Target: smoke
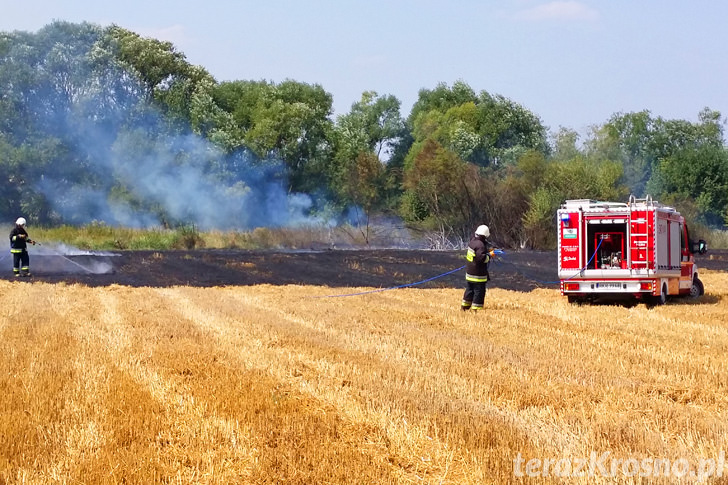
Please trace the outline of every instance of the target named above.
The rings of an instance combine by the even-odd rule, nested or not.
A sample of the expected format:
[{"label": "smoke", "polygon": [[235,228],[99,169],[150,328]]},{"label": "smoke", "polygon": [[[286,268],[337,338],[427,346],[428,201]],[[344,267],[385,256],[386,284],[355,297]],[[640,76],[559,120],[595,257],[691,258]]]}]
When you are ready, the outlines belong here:
[{"label": "smoke", "polygon": [[116,253],[107,251],[99,251],[83,250],[79,248],[62,243],[54,242],[52,243],[45,243],[41,245],[32,246],[33,254],[45,256],[52,255],[58,255],[70,257],[82,256],[97,257],[115,257],[120,256]]},{"label": "smoke", "polygon": [[[361,214],[340,216],[336,204],[326,200],[326,187],[311,188],[313,178],[306,179],[306,173],[314,172],[319,180],[321,166],[306,158],[279,160],[270,155],[258,156],[241,146],[242,129],[237,123],[238,112],[231,114],[213,101],[214,82],[191,65],[189,70],[149,65],[151,61],[118,50],[120,38],[95,25],[55,22],[35,34],[17,33],[3,35],[0,56],[0,149],[8,165],[5,218],[12,219],[22,214],[35,223],[80,225],[94,223],[135,228],[151,228],[193,225],[200,229],[248,230],[260,227],[290,227],[313,226],[327,230],[339,225],[354,244],[371,244],[373,240],[402,241],[407,235],[393,226],[386,225],[377,233],[368,224],[363,232]],[[311,147],[321,127],[295,123],[277,126],[282,112],[299,113],[297,102],[294,111],[271,109],[270,120],[282,133],[266,133],[265,122],[258,124],[260,137],[279,138],[302,144],[295,148],[304,153],[321,153],[321,142]],[[310,194],[289,192],[288,173],[293,174],[295,185],[309,187]],[[156,66],[165,79],[145,78],[141,72],[154,73]],[[63,258],[95,257],[91,255],[68,255],[60,251]],[[292,91],[281,97],[289,102],[296,97]],[[143,43],[134,46],[144,49],[152,45]],[[284,152],[296,152],[286,143]],[[310,113],[321,115],[319,106]],[[295,172],[287,167],[296,162]]]},{"label": "smoke", "polygon": [[[113,126],[105,133],[99,133],[98,125],[83,131],[89,134],[73,147],[88,163],[88,184],[69,183],[51,173],[46,175],[37,187],[52,204],[54,211],[65,221],[79,224],[95,222],[132,227],[150,227],[162,224],[193,224],[203,229],[248,229],[256,227],[292,226],[320,222],[306,215],[314,203],[307,194],[285,192],[285,168],[281,162],[256,159],[247,149],[228,155],[203,138],[191,133],[181,135],[166,133],[160,119],[156,118],[145,125],[138,124],[132,128]],[[67,123],[75,129],[88,123],[88,119],[77,119],[72,116]]]},{"label": "smoke", "polygon": [[267,156],[259,157],[240,145],[240,136],[231,115],[212,102],[210,80],[192,82],[200,73],[190,66],[189,79],[176,73],[152,84],[116,50],[118,39],[96,25],[55,22],[33,35],[14,33],[3,37],[0,76],[0,142],[8,141],[12,156],[22,160],[19,179],[27,185],[14,196],[13,209],[45,223],[87,224],[92,222],[139,228],[193,224],[201,229],[251,229],[257,227],[287,227],[324,222],[308,216],[315,204],[310,194],[289,193],[286,162]]},{"label": "smoke", "polygon": [[[289,226],[317,222],[306,216],[314,204],[310,195],[288,192],[287,169],[284,162],[271,157],[259,158],[243,146],[232,152],[222,149],[205,136],[194,133],[188,119],[195,114],[209,137],[225,139],[225,147],[237,146],[232,129],[216,131],[216,123],[226,126],[232,121],[215,111],[213,103],[198,108],[195,97],[179,110],[190,109],[194,114],[163,112],[150,97],[148,89],[112,55],[98,55],[99,47],[91,42],[93,35],[67,38],[56,31],[64,32],[63,26],[53,24],[43,34],[61,36],[56,43],[74,45],[73,61],[55,63],[45,72],[46,65],[32,65],[18,61],[17,69],[25,68],[35,76],[14,98],[22,108],[17,112],[27,115],[28,128],[18,122],[13,134],[19,146],[25,143],[37,148],[36,165],[29,170],[29,181],[51,206],[50,219],[59,222],[77,224],[96,222],[140,228],[194,224],[202,229],[249,229],[262,226]],[[22,59],[22,41],[18,40],[17,52],[1,59]],[[55,51],[44,44],[46,64],[55,59]],[[0,87],[11,92],[13,85],[0,73]],[[166,96],[193,96],[170,89]],[[180,107],[172,101],[173,108],[162,103],[170,112]]]},{"label": "smoke", "polygon": [[[113,258],[120,256],[114,253],[101,251],[86,251],[59,243],[32,246],[30,258],[32,272],[40,275],[69,274],[110,274],[114,272]],[[9,268],[12,264],[12,257],[8,254],[0,256],[0,263]]]}]

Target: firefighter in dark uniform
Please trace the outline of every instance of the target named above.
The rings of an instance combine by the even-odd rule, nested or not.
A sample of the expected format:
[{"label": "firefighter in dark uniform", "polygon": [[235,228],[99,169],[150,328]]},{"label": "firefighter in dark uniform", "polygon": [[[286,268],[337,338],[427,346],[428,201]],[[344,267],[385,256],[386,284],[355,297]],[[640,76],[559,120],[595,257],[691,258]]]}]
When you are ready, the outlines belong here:
[{"label": "firefighter in dark uniform", "polygon": [[30,276],[29,263],[29,256],[27,250],[27,244],[36,244],[36,242],[30,239],[25,229],[26,221],[22,216],[16,220],[16,224],[10,235],[10,239],[11,253],[13,257],[13,271],[16,276]]},{"label": "firefighter in dark uniform", "polygon": [[487,239],[490,234],[489,228],[485,225],[480,225],[476,230],[474,235],[469,243],[466,256],[466,289],[463,297],[461,309],[465,311],[471,309],[475,311],[482,309],[484,305],[484,301],[486,290],[486,285],[489,276],[488,269],[488,264],[490,260],[495,254]]}]

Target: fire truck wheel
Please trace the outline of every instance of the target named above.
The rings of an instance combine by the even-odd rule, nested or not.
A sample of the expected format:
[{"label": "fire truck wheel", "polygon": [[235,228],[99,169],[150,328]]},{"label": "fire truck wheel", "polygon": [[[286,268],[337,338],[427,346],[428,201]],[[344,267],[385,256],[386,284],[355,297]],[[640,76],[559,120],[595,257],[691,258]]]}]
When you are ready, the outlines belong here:
[{"label": "fire truck wheel", "polygon": [[667,299],[667,286],[663,283],[661,294],[656,296],[654,296],[650,299],[649,304],[651,306],[658,306],[663,305],[666,303]]},{"label": "fire truck wheel", "polygon": [[696,298],[704,294],[704,286],[702,282],[698,277],[694,277],[690,291],[690,298]]}]

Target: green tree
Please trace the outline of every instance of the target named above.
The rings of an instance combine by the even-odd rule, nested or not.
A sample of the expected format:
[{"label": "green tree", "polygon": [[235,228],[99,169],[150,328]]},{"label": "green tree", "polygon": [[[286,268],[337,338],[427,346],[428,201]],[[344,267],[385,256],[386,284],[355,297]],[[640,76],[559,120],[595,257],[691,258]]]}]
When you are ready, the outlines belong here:
[{"label": "green tree", "polygon": [[497,166],[514,165],[518,158],[530,149],[548,152],[545,128],[538,117],[520,105],[500,95],[492,95],[484,91],[477,95],[464,83],[459,81],[450,89],[442,83],[433,91],[421,90],[419,99],[415,104],[408,120],[414,139],[408,157],[414,157],[419,150],[423,150],[425,140],[431,139],[457,154],[465,161],[481,166]]},{"label": "green tree", "polygon": [[580,137],[578,133],[574,130],[563,127],[560,127],[558,131],[552,135],[551,150],[553,160],[562,161],[570,160],[582,155],[582,151],[578,148],[577,144]]},{"label": "green tree", "polygon": [[360,101],[353,104],[349,113],[339,116],[336,123],[337,147],[337,156],[351,157],[363,151],[372,152],[380,159],[384,161],[389,159],[404,130],[404,122],[400,114],[400,101],[392,95],[380,96],[375,91],[368,91],[363,93]]},{"label": "green tree", "polygon": [[380,203],[385,182],[385,174],[383,164],[374,153],[362,151],[353,162],[345,167],[339,184],[340,193],[345,200],[353,204],[358,226],[366,243],[369,244],[370,236],[370,221],[373,211]]},{"label": "green tree", "polygon": [[162,96],[180,80],[187,78],[191,67],[183,53],[179,52],[171,42],[158,40],[153,38],[146,38],[126,29],[116,26],[111,26],[108,31],[116,49],[117,58],[126,67],[128,72],[136,76],[141,82],[145,96],[148,102]]},{"label": "green tree", "polygon": [[83,124],[69,121],[92,117],[100,123],[107,119],[107,114],[95,108],[96,101],[108,87],[97,81],[95,63],[89,53],[103,35],[102,29],[90,24],[73,24],[66,22],[54,22],[33,34],[18,32],[2,35],[0,54],[1,129],[0,134],[3,139],[0,156],[8,177],[2,180],[10,186],[4,190],[8,198],[4,201],[9,216],[14,217],[21,213],[34,222],[49,223],[56,217],[50,209],[50,203],[43,194],[44,188],[52,183],[65,188],[77,182],[92,183],[98,179],[98,173],[93,170],[87,153],[80,153],[72,147],[86,136]]},{"label": "green tree", "polygon": [[229,153],[245,148],[244,137],[244,132],[235,122],[232,114],[219,106],[216,102],[214,97],[216,85],[213,79],[202,77],[190,91],[188,113],[190,126],[193,132],[203,137]]},{"label": "green tree", "polygon": [[519,157],[529,150],[534,150],[547,154],[549,150],[546,130],[539,117],[521,105],[500,95],[491,95],[483,90],[479,96],[480,100],[478,104],[481,118],[479,132],[486,141],[487,152],[486,157],[482,162],[501,166],[515,164]]},{"label": "green tree", "polygon": [[476,95],[473,89],[463,81],[459,80],[454,83],[452,87],[448,87],[446,83],[439,83],[434,90],[421,89],[418,94],[418,100],[414,105],[408,118],[407,123],[411,126],[417,125],[417,119],[424,114],[434,111],[443,113],[451,108],[459,106],[469,102],[476,103],[477,99]]},{"label": "green tree", "polygon": [[[651,178],[661,160],[704,147],[723,147],[723,124],[719,112],[705,108],[699,114],[698,124],[683,120],[667,120],[661,117],[653,117],[649,111],[613,115],[605,125],[596,129],[592,137],[587,143],[587,152],[591,159],[619,161],[623,165],[625,183],[633,194],[640,196],[645,195]],[[653,191],[657,185],[654,180],[650,186]],[[653,196],[667,195],[654,193]]]},{"label": "green tree", "polygon": [[411,220],[424,222],[426,226],[436,230],[442,241],[455,237],[466,241],[472,229],[473,219],[472,207],[476,204],[471,195],[471,189],[466,182],[470,180],[479,181],[478,168],[463,161],[453,152],[443,147],[433,140],[428,140],[421,151],[414,157],[411,167],[405,172],[404,185],[408,195],[403,200],[406,205],[403,209],[403,214]]},{"label": "green tree", "polygon": [[221,84],[214,90],[213,98],[221,108],[230,113],[247,146],[260,158],[283,161],[288,170],[290,191],[313,192],[325,186],[326,174],[331,162],[331,138],[332,123],[329,117],[332,111],[332,97],[319,85],[311,85],[290,80],[277,84],[265,82],[239,81]]},{"label": "green tree", "polygon": [[[388,162],[404,134],[404,123],[399,113],[400,101],[393,96],[380,96],[375,92],[365,92],[359,102],[353,104],[350,112],[338,117],[333,131],[334,167],[331,171],[330,185],[344,204],[357,204],[352,190],[357,188],[347,185],[352,173],[360,170],[359,165],[366,159],[370,165],[375,160],[379,161],[380,176],[370,182],[377,184],[377,204],[370,204],[370,209],[380,206],[385,200],[385,195],[393,186],[393,176],[387,170]],[[369,192],[370,187],[361,187],[360,191]]]},{"label": "green tree", "polygon": [[695,149],[684,148],[661,160],[651,182],[650,187],[657,193],[674,196],[684,199],[688,198],[693,200],[707,222],[714,225],[720,225],[728,208],[728,152],[724,147],[707,145]]},{"label": "green tree", "polygon": [[529,207],[523,217],[524,234],[532,247],[552,247],[555,243],[555,215],[558,208],[565,199],[583,198],[614,201],[626,200],[628,188],[620,183],[623,174],[621,163],[611,161],[595,161],[579,157],[568,161],[552,161],[544,164],[534,163],[530,168],[543,170],[540,184],[531,193],[529,200]]},{"label": "green tree", "polygon": [[[519,159],[531,152],[540,153],[543,158],[549,151],[545,128],[538,117],[521,106],[504,97],[483,92],[476,94],[465,82],[459,81],[450,88],[441,83],[432,91],[422,90],[407,122],[412,136],[407,155],[403,158],[404,190],[400,213],[408,220],[418,220],[437,229],[441,235],[467,240],[474,226],[486,222],[490,224],[502,242],[508,244],[519,244],[523,239],[521,217],[526,208],[525,185],[518,180],[518,171],[514,169]],[[453,160],[460,160],[460,169]]]},{"label": "green tree", "polygon": [[655,151],[654,138],[661,121],[653,119],[648,110],[639,112],[613,115],[604,126],[596,130],[590,143],[588,153],[593,159],[618,161],[623,165],[624,177],[624,182],[632,193],[638,196],[644,196],[645,186],[660,155]]},{"label": "green tree", "polygon": [[196,133],[208,137],[228,150],[234,149],[240,145],[239,137],[233,128],[232,121],[228,115],[214,103],[212,92],[216,83],[214,79],[203,67],[190,65],[186,58],[171,42],[143,37],[131,31],[113,25],[107,29],[102,48],[111,52],[121,67],[125,76],[130,77],[129,84],[138,83],[141,99],[154,105],[162,111],[168,122],[173,123],[179,131],[185,131],[191,127]]}]

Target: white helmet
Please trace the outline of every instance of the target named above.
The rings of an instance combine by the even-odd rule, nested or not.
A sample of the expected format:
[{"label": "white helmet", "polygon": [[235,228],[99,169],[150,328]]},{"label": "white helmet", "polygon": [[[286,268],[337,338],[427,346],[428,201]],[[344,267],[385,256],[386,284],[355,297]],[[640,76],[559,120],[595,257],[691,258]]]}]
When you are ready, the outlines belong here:
[{"label": "white helmet", "polygon": [[475,232],[475,235],[486,237],[486,238],[490,236],[490,232],[488,226],[484,225],[479,225]]},{"label": "white helmet", "polygon": [[16,225],[21,226],[25,226],[26,224],[26,219],[22,217],[21,217],[16,220]]}]

